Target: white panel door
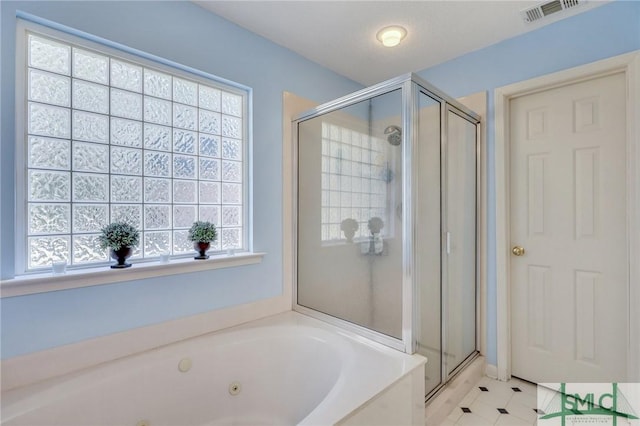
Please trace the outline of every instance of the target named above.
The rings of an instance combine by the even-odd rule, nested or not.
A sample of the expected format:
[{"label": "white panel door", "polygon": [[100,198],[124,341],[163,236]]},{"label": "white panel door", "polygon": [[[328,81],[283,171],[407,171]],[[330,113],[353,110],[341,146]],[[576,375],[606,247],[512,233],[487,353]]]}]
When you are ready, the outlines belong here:
[{"label": "white panel door", "polygon": [[510,231],[512,247],[522,247],[525,253],[519,256],[512,252],[510,265],[512,374],[534,382],[569,382],[626,381],[628,331],[628,266],[626,200],[626,83],[624,74],[615,74],[511,99],[510,138]]}]

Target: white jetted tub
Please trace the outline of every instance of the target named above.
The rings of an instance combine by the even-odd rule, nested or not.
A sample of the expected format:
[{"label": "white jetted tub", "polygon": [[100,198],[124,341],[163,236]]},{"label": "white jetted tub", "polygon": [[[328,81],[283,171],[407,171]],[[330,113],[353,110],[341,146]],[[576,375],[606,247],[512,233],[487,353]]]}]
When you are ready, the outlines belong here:
[{"label": "white jetted tub", "polygon": [[6,392],[2,397],[2,425],[7,426],[70,426],[115,425],[146,426],[229,425],[319,425],[348,424],[384,425],[424,424],[424,358],[418,355],[410,356],[293,311],[114,361],[80,372]]}]

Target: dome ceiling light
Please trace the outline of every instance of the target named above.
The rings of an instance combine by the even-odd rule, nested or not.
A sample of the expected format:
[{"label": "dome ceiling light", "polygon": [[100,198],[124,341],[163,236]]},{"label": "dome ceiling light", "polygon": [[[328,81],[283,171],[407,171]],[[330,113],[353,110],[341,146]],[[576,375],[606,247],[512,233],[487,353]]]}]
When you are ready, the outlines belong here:
[{"label": "dome ceiling light", "polygon": [[404,39],[407,34],[406,29],[400,26],[389,26],[382,29],[378,32],[376,36],[379,41],[386,47],[392,47],[396,46]]}]

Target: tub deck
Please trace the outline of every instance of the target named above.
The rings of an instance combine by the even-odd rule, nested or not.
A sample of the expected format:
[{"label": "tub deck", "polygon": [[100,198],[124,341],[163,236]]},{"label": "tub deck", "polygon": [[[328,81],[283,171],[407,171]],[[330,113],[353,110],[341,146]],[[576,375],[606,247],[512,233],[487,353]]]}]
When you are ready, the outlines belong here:
[{"label": "tub deck", "polygon": [[424,424],[424,358],[418,355],[408,355],[307,316],[290,311],[213,333],[186,340],[70,374],[2,393],[2,424],[6,426],[90,426],[136,425],[140,424],[176,426],[197,425],[273,425],[386,424]]}]

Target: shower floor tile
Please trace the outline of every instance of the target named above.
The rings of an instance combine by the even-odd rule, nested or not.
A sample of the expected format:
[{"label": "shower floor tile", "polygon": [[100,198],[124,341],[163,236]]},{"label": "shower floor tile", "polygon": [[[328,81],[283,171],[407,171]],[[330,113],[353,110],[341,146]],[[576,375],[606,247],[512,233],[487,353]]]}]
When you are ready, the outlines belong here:
[{"label": "shower floor tile", "polygon": [[536,425],[537,421],[536,406],[536,394],[537,390],[534,384],[514,378],[507,382],[503,382],[484,377],[463,399],[453,410],[441,425],[446,426],[456,426],[471,425],[475,426],[510,425],[514,426],[525,425]]}]

